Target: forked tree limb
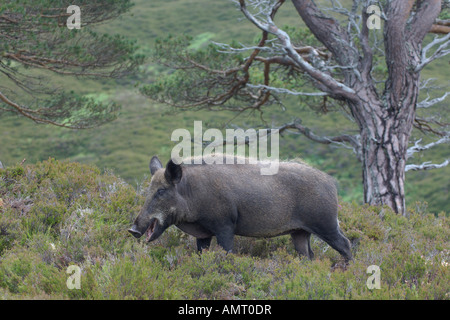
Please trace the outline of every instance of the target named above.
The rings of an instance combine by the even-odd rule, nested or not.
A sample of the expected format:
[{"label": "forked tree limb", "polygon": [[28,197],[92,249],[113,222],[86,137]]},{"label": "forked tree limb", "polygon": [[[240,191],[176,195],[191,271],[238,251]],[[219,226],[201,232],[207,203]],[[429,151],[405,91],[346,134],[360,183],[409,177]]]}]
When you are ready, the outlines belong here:
[{"label": "forked tree limb", "polygon": [[328,92],[336,97],[341,97],[341,99],[350,99],[348,100],[356,99],[355,91],[332,77],[328,74],[316,68],[306,61],[297,51],[294,47],[288,34],[284,31],[276,26],[270,16],[267,17],[267,22],[261,21],[248,11],[245,0],[239,0],[240,8],[246,18],[261,30],[268,33],[275,35],[278,39],[287,55],[301,68],[314,79],[326,87]]}]

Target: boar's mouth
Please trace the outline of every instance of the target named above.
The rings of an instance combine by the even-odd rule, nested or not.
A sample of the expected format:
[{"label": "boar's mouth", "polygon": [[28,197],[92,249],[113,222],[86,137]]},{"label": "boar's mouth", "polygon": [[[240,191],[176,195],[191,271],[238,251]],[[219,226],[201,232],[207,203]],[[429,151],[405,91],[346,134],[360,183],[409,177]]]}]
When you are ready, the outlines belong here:
[{"label": "boar's mouth", "polygon": [[152,235],[153,235],[156,228],[158,224],[158,220],[155,218],[154,217],[151,221],[150,225],[146,231],[146,240],[148,243],[151,239]]}]

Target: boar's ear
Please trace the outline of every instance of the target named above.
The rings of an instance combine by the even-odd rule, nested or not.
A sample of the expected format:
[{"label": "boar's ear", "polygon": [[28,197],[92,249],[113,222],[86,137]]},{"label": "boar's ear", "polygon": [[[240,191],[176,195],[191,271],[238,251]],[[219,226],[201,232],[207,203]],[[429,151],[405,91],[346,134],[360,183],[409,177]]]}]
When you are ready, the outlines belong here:
[{"label": "boar's ear", "polygon": [[182,170],[181,165],[176,164],[171,160],[170,159],[166,166],[165,173],[165,178],[167,182],[173,185],[179,183],[181,179],[182,175]]},{"label": "boar's ear", "polygon": [[162,164],[157,156],[153,156],[150,161],[149,166],[151,174],[152,175],[159,169],[163,168]]}]

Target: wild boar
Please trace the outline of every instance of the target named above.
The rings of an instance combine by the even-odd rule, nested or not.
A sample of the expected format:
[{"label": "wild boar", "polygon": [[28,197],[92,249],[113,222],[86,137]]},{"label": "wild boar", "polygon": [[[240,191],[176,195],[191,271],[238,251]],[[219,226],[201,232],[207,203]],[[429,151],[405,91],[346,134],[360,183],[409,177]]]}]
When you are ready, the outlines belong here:
[{"label": "wild boar", "polygon": [[174,225],[183,231],[197,238],[197,247],[199,251],[209,247],[212,237],[216,237],[217,243],[227,251],[232,251],[234,235],[253,237],[272,237],[290,234],[297,252],[312,259],[314,255],[310,245],[311,233],[315,234],[340,253],[347,261],[352,259],[350,243],[340,229],[337,217],[338,209],[337,190],[335,180],[326,174],[302,162],[280,162],[278,173],[274,175],[260,175],[260,169],[264,164],[260,162],[239,164],[187,164],[183,163],[179,165],[170,160],[164,169],[158,157],[154,156],[150,162],[150,170],[152,177],[149,188],[149,194],[133,225],[128,231],[138,239],[145,234],[147,243],[156,239],[170,226]]}]

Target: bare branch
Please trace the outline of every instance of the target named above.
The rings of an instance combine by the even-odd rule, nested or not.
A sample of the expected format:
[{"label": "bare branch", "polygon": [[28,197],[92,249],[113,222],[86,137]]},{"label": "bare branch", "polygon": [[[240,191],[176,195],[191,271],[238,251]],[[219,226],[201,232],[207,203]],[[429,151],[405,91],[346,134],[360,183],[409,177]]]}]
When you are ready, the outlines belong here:
[{"label": "bare branch", "polygon": [[[361,161],[362,157],[361,150],[362,152],[362,147],[360,141],[359,135],[355,136],[345,134],[340,136],[335,136],[331,137],[327,136],[318,136],[312,132],[309,128],[303,126],[300,119],[296,119],[296,120],[290,123],[285,124],[279,127],[266,129],[267,135],[272,135],[274,131],[282,135],[286,131],[293,129],[304,135],[304,136],[313,141],[318,143],[330,145],[331,144],[351,149],[354,151],[360,161]],[[216,141],[211,145],[215,146],[224,145],[228,142],[224,138],[223,141]],[[250,137],[246,136],[244,141],[241,142],[244,144],[249,144],[249,138]],[[241,127],[234,126],[235,128],[242,129]],[[202,145],[206,145],[205,141]],[[348,142],[351,146],[347,146]],[[194,139],[191,140],[194,142]],[[258,132],[259,135],[259,129]]]},{"label": "bare branch", "polygon": [[323,144],[335,144],[343,146],[348,147],[345,143],[349,143],[354,152],[357,156],[358,160],[362,161],[362,147],[359,135],[354,136],[346,134],[338,136],[319,136],[315,134],[308,128],[302,125],[301,126],[301,122],[298,118],[296,121],[289,123],[277,128],[280,134],[284,131],[290,129],[295,129],[309,139],[315,142]]},{"label": "bare branch", "polygon": [[281,94],[287,94],[297,96],[327,96],[329,95],[325,92],[310,92],[312,93],[293,91],[288,89],[275,87],[264,85],[259,84],[259,85],[248,84],[245,86],[252,88],[260,89],[261,88],[272,91],[273,92]]},{"label": "bare branch", "polygon": [[[436,59],[440,58],[450,53],[450,49],[445,50],[450,44],[450,33],[443,37],[435,37],[435,39],[422,49],[421,63],[420,64],[416,66],[415,71],[418,72],[422,70],[425,66]],[[427,55],[430,50],[431,49],[441,43],[442,43],[434,52],[431,56],[427,58]]]},{"label": "bare branch", "polygon": [[[239,43],[241,46],[241,48],[237,48],[233,47],[228,44],[224,43],[220,43],[212,41],[211,42],[211,43],[222,49],[218,49],[217,51],[223,53],[239,53],[251,50],[256,50],[270,52],[274,52],[273,48],[272,48],[265,46],[246,46],[243,44]],[[266,41],[266,43],[268,42],[270,41]]]},{"label": "bare branch", "polygon": [[421,82],[419,86],[419,90],[439,89],[439,87],[435,85],[429,84],[434,82],[438,79],[434,78],[428,78],[422,81]]},{"label": "bare branch", "polygon": [[442,163],[440,164],[432,164],[430,160],[419,165],[410,164],[412,165],[406,165],[405,170],[405,172],[409,171],[428,170],[433,169],[442,168],[448,165],[449,163],[449,158]]},{"label": "bare branch", "polygon": [[424,146],[420,145],[421,139],[415,142],[414,146],[411,147],[407,149],[406,158],[407,159],[411,158],[416,153],[422,151],[427,150],[435,146],[440,144],[449,142],[450,140],[450,135],[447,135],[434,142],[432,142]]},{"label": "bare branch", "polygon": [[284,31],[277,27],[270,16],[266,17],[267,22],[263,22],[259,20],[252,14],[248,11],[244,0],[239,0],[241,10],[248,20],[252,22],[257,27],[265,32],[271,33],[277,37],[283,47],[283,49],[288,56],[300,67],[313,78],[325,86],[330,94],[351,100],[356,99],[355,92],[354,90],[339,82],[329,75],[314,67],[303,58],[295,49],[291,42],[289,35]]},{"label": "bare branch", "polygon": [[413,126],[418,129],[424,133],[430,133],[443,137],[449,135],[449,132],[444,131],[440,131],[432,127],[432,124],[435,124],[442,128],[447,127],[450,125],[449,123],[443,123],[439,120],[435,119],[434,117],[428,118],[421,118],[416,116],[414,120]]},{"label": "bare branch", "polygon": [[[263,46],[247,46],[239,42],[240,48],[233,47],[228,44],[215,42],[210,42],[220,48],[217,52],[229,54],[235,54],[245,52],[251,50],[255,50],[262,51],[269,54],[276,54],[279,48]],[[309,61],[308,57],[311,55],[320,56],[321,58],[328,59],[332,56],[330,53],[325,52],[326,48],[324,47],[317,48],[310,46],[306,46],[302,47],[294,47],[295,51],[300,54],[304,55],[303,58],[307,61]],[[270,43],[277,39],[273,39],[271,40],[266,40],[265,43]]]},{"label": "bare branch", "polygon": [[448,95],[450,95],[450,92],[446,92],[443,96],[430,100],[429,101],[429,97],[422,101],[417,104],[417,108],[427,108],[431,107],[436,104],[445,100]]}]

